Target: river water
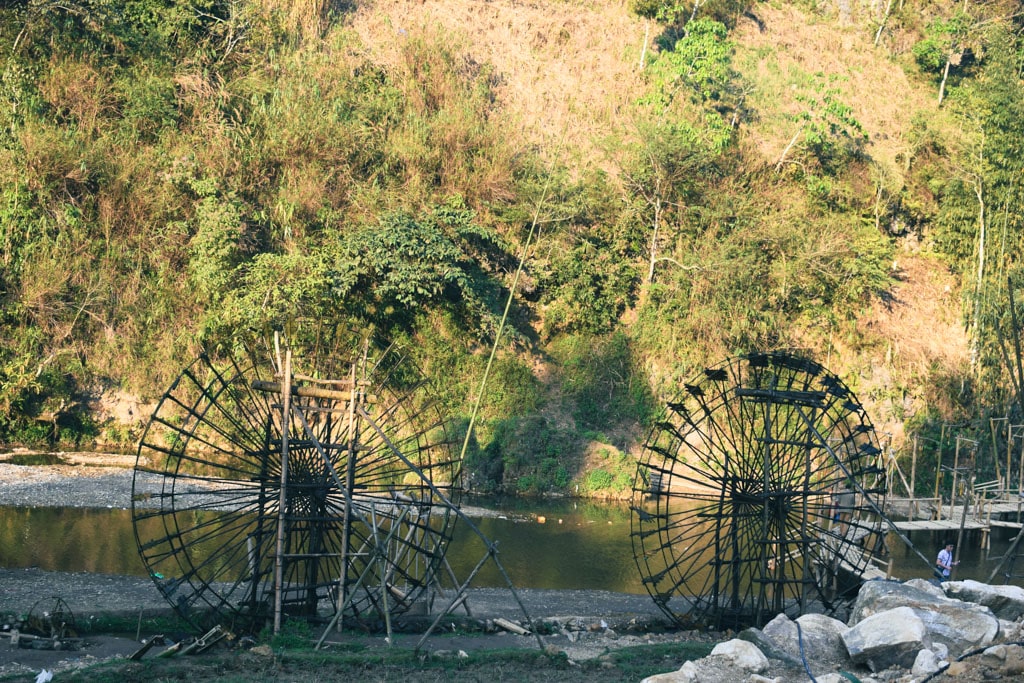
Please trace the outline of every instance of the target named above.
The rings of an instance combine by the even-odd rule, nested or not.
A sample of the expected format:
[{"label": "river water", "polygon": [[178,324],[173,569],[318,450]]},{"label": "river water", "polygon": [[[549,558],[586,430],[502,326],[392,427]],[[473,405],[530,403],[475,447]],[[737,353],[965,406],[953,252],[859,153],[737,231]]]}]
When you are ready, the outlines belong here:
[{"label": "river water", "polygon": [[[516,588],[604,590],[645,595],[630,540],[630,511],[626,505],[568,500],[478,499],[464,499],[465,509],[484,508],[492,512],[486,516],[475,516],[457,523],[447,558],[456,577],[463,581],[486,554],[488,547],[472,527],[476,527],[496,549],[496,557]],[[0,566],[10,568],[33,567],[56,571],[143,575],[147,573],[139,558],[130,510],[32,507],[0,507]],[[894,576],[903,579],[931,576],[930,563],[946,538],[930,532],[913,532],[910,539],[927,561],[890,533]],[[1012,539],[1012,532],[996,529],[989,552],[979,548],[980,538],[976,532],[964,535],[957,578],[986,581]],[[497,564],[487,560],[471,585],[478,587],[503,587],[506,581]],[[1010,582],[1024,586],[1020,578]]]}]

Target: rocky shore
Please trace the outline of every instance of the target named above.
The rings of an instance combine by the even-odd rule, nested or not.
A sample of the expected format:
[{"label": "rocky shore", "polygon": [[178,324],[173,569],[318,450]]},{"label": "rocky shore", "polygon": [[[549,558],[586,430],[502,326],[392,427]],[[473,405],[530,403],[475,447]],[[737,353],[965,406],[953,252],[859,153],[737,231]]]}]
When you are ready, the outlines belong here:
[{"label": "rocky shore", "polygon": [[891,581],[868,581],[861,588],[847,623],[819,614],[805,614],[794,621],[781,614],[760,629],[748,628],[733,638],[717,644],[709,657],[685,663],[679,670],[649,677],[642,683],[722,683],[814,680],[818,683],[889,683],[922,683],[933,679],[972,682],[1024,679],[1024,589],[1014,586],[992,586],[973,581],[956,581],[937,584],[928,580],[914,579],[903,583]]}]

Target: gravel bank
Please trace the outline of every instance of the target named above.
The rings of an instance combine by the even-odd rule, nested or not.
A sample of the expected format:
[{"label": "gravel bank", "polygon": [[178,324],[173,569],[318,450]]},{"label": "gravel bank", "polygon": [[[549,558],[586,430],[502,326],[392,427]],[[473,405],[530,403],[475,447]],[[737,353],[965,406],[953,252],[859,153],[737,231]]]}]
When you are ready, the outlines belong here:
[{"label": "gravel bank", "polygon": [[[63,507],[90,508],[131,508],[134,483],[137,494],[158,494],[167,483],[161,476],[134,472],[136,456],[81,453],[65,453],[59,454],[67,464],[36,466],[17,465],[7,462],[13,454],[0,454],[0,506]],[[481,508],[462,506],[462,511],[469,517],[476,518],[505,514]],[[193,482],[190,487],[198,488]]]},{"label": "gravel bank", "polygon": [[[135,460],[135,456],[104,454],[72,453],[59,454],[63,464],[39,466],[27,466],[12,464],[9,460],[20,452],[0,454],[0,505],[9,506],[106,508],[130,508]],[[153,489],[157,486],[155,477],[143,484]]]},{"label": "gravel bank", "polygon": [[43,467],[24,467],[0,463],[0,505],[11,506],[104,508],[127,508],[131,506],[133,475],[132,470],[115,470],[108,468],[58,466],[59,472],[50,471]]}]

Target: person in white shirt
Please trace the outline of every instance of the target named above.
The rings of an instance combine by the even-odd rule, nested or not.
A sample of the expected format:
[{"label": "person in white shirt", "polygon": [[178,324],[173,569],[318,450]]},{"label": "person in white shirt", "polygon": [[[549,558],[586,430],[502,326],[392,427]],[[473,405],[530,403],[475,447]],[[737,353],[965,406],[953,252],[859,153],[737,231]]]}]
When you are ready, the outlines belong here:
[{"label": "person in white shirt", "polygon": [[936,561],[937,572],[943,580],[949,580],[952,568],[960,562],[953,562],[953,553],[954,543],[947,543],[943,549],[939,551]]}]

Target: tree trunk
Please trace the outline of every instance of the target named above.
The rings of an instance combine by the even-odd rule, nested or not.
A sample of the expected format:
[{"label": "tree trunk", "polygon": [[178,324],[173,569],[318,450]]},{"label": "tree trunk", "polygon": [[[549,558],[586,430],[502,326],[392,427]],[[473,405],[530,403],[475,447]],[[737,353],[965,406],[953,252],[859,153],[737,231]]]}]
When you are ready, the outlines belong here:
[{"label": "tree trunk", "polygon": [[781,154],[776,164],[775,169],[777,173],[781,168],[789,152],[796,143],[803,129],[803,125],[801,125],[796,132]]},{"label": "tree trunk", "polygon": [[874,45],[877,47],[880,41],[881,35],[885,27],[892,8],[892,0],[888,0],[885,12],[881,21],[874,40]]},{"label": "tree trunk", "polygon": [[652,284],[653,280],[657,255],[659,231],[661,211],[660,198],[654,200],[654,215],[652,235],[650,249],[650,256],[648,273],[646,281],[648,285]]},{"label": "tree trunk", "polygon": [[938,104],[941,105],[943,101],[944,97],[944,91],[948,76],[951,64],[951,57],[952,56],[948,57],[944,68],[942,80],[940,84],[939,94],[938,99]]},{"label": "tree trunk", "polygon": [[642,71],[645,67],[645,59],[649,37],[649,27],[650,21],[648,18],[645,22],[645,31],[641,54],[639,62],[639,69]]},{"label": "tree trunk", "polygon": [[978,178],[974,187],[979,206],[978,270],[977,268],[974,309],[972,326],[973,330],[971,352],[971,362],[976,372],[979,365],[980,341],[980,322],[981,304],[983,293],[983,284],[985,261],[986,219],[982,180]]}]

